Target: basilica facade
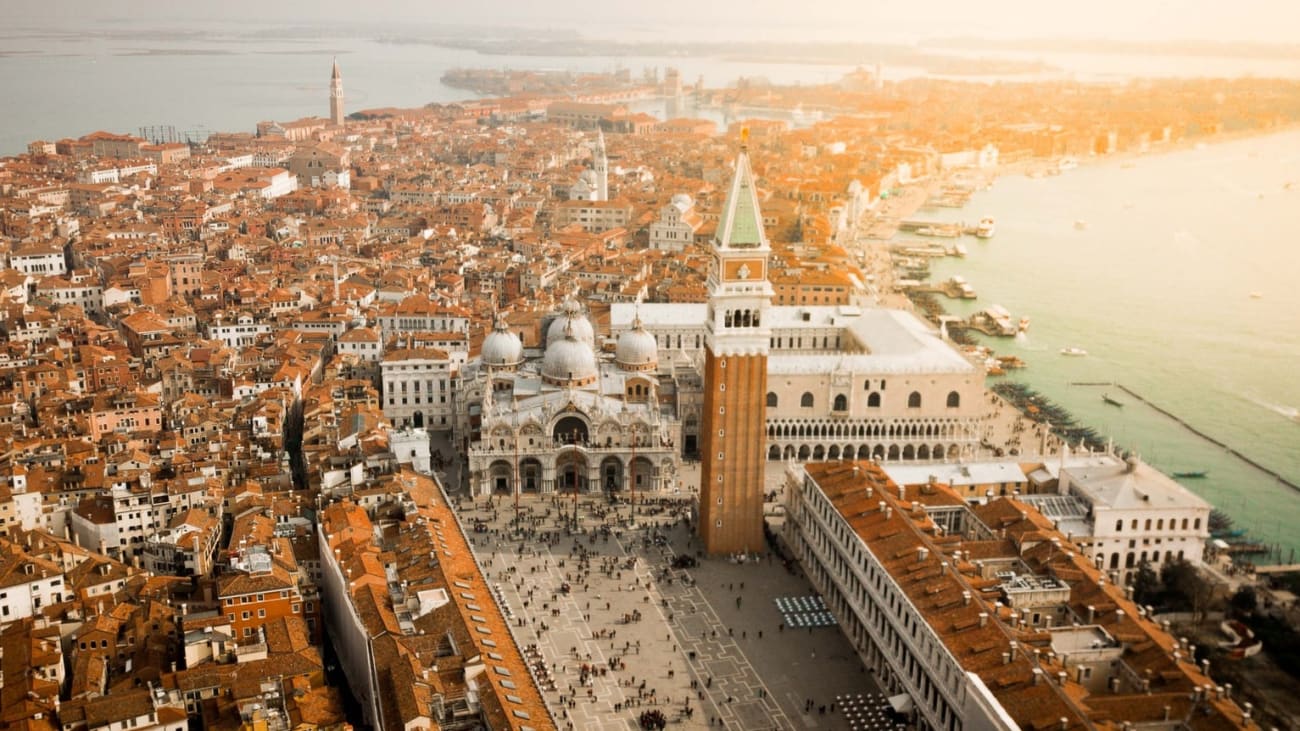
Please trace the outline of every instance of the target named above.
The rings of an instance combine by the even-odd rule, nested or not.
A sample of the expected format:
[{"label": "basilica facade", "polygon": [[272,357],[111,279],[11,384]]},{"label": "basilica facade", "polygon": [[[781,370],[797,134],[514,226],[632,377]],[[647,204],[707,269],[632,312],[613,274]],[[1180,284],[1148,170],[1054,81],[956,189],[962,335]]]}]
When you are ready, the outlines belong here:
[{"label": "basilica facade", "polygon": [[681,456],[681,430],[671,381],[660,377],[657,340],[636,321],[619,336],[613,354],[598,354],[595,330],[578,302],[570,299],[545,328],[545,348],[540,358],[527,356],[519,336],[509,331],[501,317],[483,343],[480,358],[467,365],[462,383],[465,440],[468,444],[469,489],[476,496],[546,493],[615,494],[631,499],[640,494],[658,494],[677,488]]}]

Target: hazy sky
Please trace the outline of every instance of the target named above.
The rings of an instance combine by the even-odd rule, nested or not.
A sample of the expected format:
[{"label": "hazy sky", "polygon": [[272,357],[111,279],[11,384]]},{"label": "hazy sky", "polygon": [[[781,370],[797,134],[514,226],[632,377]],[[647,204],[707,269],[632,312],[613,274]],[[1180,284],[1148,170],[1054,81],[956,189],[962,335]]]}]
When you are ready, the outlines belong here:
[{"label": "hazy sky", "polygon": [[1237,40],[1300,43],[1300,0],[584,0],[476,0],[469,2],[438,0],[227,0],[194,2],[171,0],[3,0],[7,19],[21,24],[82,23],[88,18],[115,19],[129,18],[173,22],[211,20],[263,24],[310,20],[380,24],[482,23],[577,29],[592,37],[650,37],[671,33],[688,39],[835,40],[893,41],[960,34],[1004,38],[1029,37],[1077,37],[1155,40],[1176,39]]}]

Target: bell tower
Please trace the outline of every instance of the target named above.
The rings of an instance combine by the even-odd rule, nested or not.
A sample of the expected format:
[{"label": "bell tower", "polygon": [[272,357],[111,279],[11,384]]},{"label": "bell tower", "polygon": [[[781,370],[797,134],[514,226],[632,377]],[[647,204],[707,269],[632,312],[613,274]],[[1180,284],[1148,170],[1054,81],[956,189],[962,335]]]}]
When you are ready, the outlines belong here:
[{"label": "bell tower", "polygon": [[747,151],[748,131],[744,129],[726,204],[721,214],[712,245],[712,261],[707,281],[709,293],[705,331],[704,395],[701,428],[700,534],[707,552],[712,555],[764,551],[763,518],[767,360],[771,337],[766,314],[773,292],[767,269],[770,252]]},{"label": "bell tower", "polygon": [[330,85],[330,117],[332,124],[342,127],[345,123],[343,86],[339,66],[335,57],[333,64]]},{"label": "bell tower", "polygon": [[598,130],[598,139],[595,158],[595,170],[597,185],[596,200],[601,201],[608,201],[608,161],[603,130]]}]

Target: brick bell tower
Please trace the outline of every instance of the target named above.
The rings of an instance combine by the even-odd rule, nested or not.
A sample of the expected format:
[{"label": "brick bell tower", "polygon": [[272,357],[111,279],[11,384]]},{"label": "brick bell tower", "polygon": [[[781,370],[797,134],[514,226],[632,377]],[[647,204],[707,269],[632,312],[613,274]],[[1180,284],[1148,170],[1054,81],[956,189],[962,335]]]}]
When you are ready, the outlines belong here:
[{"label": "brick bell tower", "polygon": [[763,508],[765,447],[765,410],[770,332],[765,314],[773,293],[767,271],[770,249],[765,233],[747,150],[748,129],[742,131],[742,142],[725,207],[720,216],[712,246],[712,262],[707,283],[709,294],[705,341],[704,392],[701,437],[700,534],[709,555],[764,551]]},{"label": "brick bell tower", "polygon": [[344,99],[343,86],[339,66],[335,57],[333,64],[331,75],[329,105],[331,123],[337,126],[345,126]]}]

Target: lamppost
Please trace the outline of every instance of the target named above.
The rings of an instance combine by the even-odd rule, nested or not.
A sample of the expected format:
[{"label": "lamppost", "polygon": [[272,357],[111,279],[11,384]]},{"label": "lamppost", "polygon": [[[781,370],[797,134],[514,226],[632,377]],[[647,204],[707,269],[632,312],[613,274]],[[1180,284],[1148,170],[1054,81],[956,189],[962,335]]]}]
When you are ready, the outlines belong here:
[{"label": "lamppost", "polygon": [[573,518],[575,531],[577,530],[578,522],[578,504],[580,480],[579,475],[578,442],[578,432],[576,428],[570,432],[573,458],[573,493],[574,497],[573,504],[574,511]]},{"label": "lamppost", "polygon": [[636,449],[638,441],[637,429],[638,425],[634,422],[630,426],[630,430],[632,439],[631,448],[631,458],[629,464],[629,480],[631,487],[631,491],[630,500],[631,504],[630,517],[630,522],[635,524],[636,496],[636,476],[635,471]]}]

